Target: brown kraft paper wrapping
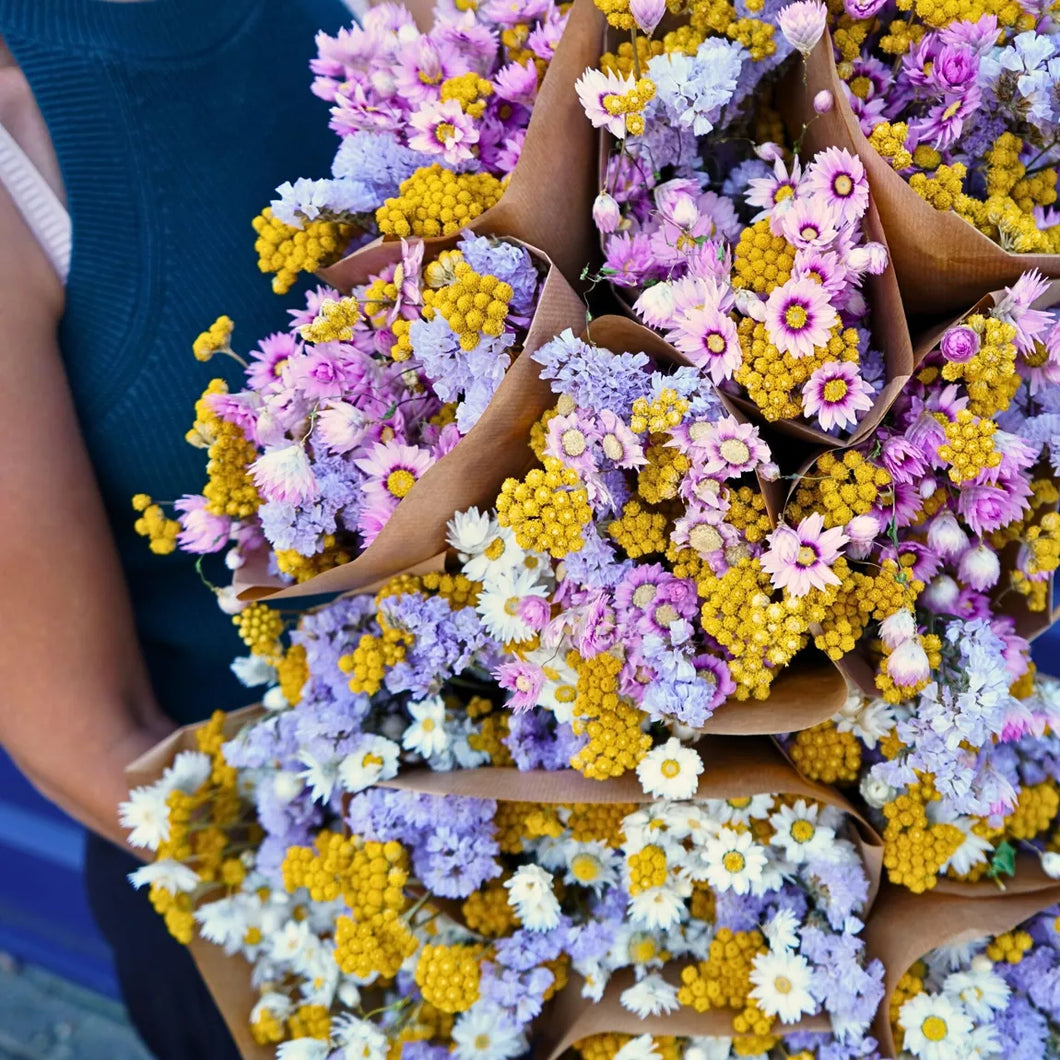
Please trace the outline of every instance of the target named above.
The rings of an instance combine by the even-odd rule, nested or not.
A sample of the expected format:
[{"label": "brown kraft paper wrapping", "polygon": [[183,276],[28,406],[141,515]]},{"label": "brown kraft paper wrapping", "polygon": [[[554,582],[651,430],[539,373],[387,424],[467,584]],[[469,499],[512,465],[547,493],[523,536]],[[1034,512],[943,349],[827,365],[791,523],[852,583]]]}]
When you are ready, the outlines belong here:
[{"label": "brown kraft paper wrapping", "polygon": [[[831,145],[842,147],[861,157],[887,240],[901,293],[909,315],[939,316],[975,302],[985,291],[1010,285],[1025,271],[1036,268],[1051,277],[1060,276],[1060,255],[1013,254],[1004,250],[955,213],[937,211],[910,188],[908,184],[869,143],[848,104],[843,84],[836,70],[831,39],[827,32],[804,65],[797,64],[788,82],[790,111],[785,115],[791,136],[797,137],[804,122],[807,126],[803,142],[812,152]],[[830,90],[834,99],[832,111],[816,116],[812,103],[816,92]]]},{"label": "brown kraft paper wrapping", "polygon": [[[571,284],[577,284],[584,268],[600,257],[590,212],[597,190],[597,145],[595,132],[587,122],[574,86],[586,67],[595,64],[601,54],[605,20],[591,0],[574,0],[565,28],[537,96],[518,163],[499,202],[466,226],[478,235],[511,236],[542,249]],[[318,274],[323,281],[342,290],[353,286],[347,276],[361,272],[361,261],[367,258],[374,262],[372,271],[400,260],[400,241],[379,238]],[[425,239],[428,248],[444,249],[456,243],[456,237]],[[421,28],[425,25],[421,8],[428,0],[416,0],[408,5]]]},{"label": "brown kraft paper wrapping", "polygon": [[[233,583],[240,600],[285,599],[340,592],[369,590],[401,572],[421,573],[443,570],[447,524],[453,515],[472,506],[491,507],[505,478],[526,472],[534,459],[527,443],[530,427],[554,401],[549,385],[540,379],[530,353],[567,328],[581,330],[585,319],[585,305],[556,268],[550,264],[521,353],[515,359],[482,416],[469,433],[417,481],[373,542],[354,561],[287,587],[269,577],[264,556],[253,557],[233,575]],[[373,264],[359,271],[358,284],[378,266]],[[540,260],[540,253],[528,248]]]},{"label": "brown kraft paper wrapping", "polygon": [[[870,884],[868,902],[875,902],[882,874],[882,842],[867,821],[833,788],[802,778],[768,738],[709,736],[697,745],[706,765],[695,799],[748,797],[757,794],[780,793],[821,801],[848,814],[856,826],[856,841]],[[657,800],[644,793],[633,773],[607,781],[592,780],[573,770],[521,772],[513,768],[488,767],[444,773],[415,769],[377,786],[436,795],[457,795],[506,801],[533,801],[549,803],[649,803]],[[685,1011],[657,1020],[638,1021],[617,1000],[624,980],[618,975],[599,1005],[590,1006],[580,996],[580,983],[575,979],[559,997],[541,1025],[552,1050],[547,1060],[555,1060],[570,1043],[602,1030],[638,1033],[724,1035],[730,1027],[731,1011],[702,1014]],[[245,1060],[273,1060],[273,1050],[254,1043],[249,1031],[249,1015],[257,1000],[247,962],[240,956],[226,956],[223,950],[195,936],[189,950]],[[126,779],[130,788],[155,782],[180,751],[196,749],[195,733],[202,723],[181,728],[126,767]],[[229,714],[223,730],[228,738],[263,712],[257,704]],[[827,1022],[814,1018],[787,1029],[826,1029]]]},{"label": "brown kraft paper wrapping", "polygon": [[[251,967],[241,955],[227,956],[222,948],[203,939],[196,934],[187,947],[235,1042],[242,1060],[275,1060],[275,1049],[257,1044],[250,1033],[250,1014],[259,997],[251,984]],[[180,751],[197,751],[195,734],[201,723],[182,727],[126,767],[125,777],[130,789],[156,782]],[[224,726],[225,737],[230,738],[249,721],[260,714],[261,707],[252,706],[228,714]]]},{"label": "brown kraft paper wrapping", "polygon": [[885,968],[885,993],[872,1032],[879,1042],[882,1056],[890,1059],[897,1056],[889,1014],[892,997],[900,979],[915,962],[938,946],[965,942],[1006,932],[1037,913],[1060,901],[1060,882],[1049,879],[1029,865],[1001,890],[993,883],[976,885],[971,897],[944,892],[941,883],[935,893],[919,895],[885,884],[881,889],[865,931],[868,955],[882,960]]}]

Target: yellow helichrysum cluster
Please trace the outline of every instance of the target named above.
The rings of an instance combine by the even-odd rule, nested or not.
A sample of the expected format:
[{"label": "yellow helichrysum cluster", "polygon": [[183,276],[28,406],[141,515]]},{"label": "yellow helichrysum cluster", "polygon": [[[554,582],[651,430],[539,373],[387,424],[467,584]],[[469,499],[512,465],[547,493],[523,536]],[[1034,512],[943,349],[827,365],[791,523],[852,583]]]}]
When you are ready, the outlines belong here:
[{"label": "yellow helichrysum cluster", "polygon": [[237,627],[240,638],[253,654],[270,661],[279,661],[283,653],[283,649],[280,639],[284,631],[284,621],[281,613],[261,602],[253,602],[231,618]]},{"label": "yellow helichrysum cluster", "polygon": [[647,464],[639,470],[637,481],[637,493],[648,503],[654,505],[676,498],[681,481],[692,465],[690,458],[671,445],[667,445],[663,436],[655,436],[646,449]]},{"label": "yellow helichrysum cluster", "polygon": [[1050,830],[1056,821],[1060,806],[1060,793],[1055,779],[1051,777],[1037,784],[1025,785],[1020,791],[1016,805],[1005,819],[1003,829],[1004,837],[1016,840],[1030,840]]},{"label": "yellow helichrysum cluster", "polygon": [[450,77],[441,84],[440,97],[442,101],[454,100],[458,102],[465,113],[475,119],[481,118],[485,110],[488,98],[493,94],[493,85],[474,71]]},{"label": "yellow helichrysum cluster", "polygon": [[350,562],[354,557],[353,552],[337,546],[337,537],[333,534],[323,535],[320,552],[310,558],[293,549],[275,549],[274,554],[278,570],[293,577],[297,583],[303,582],[325,571]]},{"label": "yellow helichrysum cluster", "polygon": [[922,22],[933,28],[943,28],[951,23],[966,20],[975,21],[984,15],[994,15],[1001,27],[1033,28],[1034,22],[1033,16],[1025,12],[1016,0],[898,0],[897,6],[900,11],[913,11]]},{"label": "yellow helichrysum cluster", "polygon": [[336,923],[334,960],[344,973],[367,979],[376,973],[384,979],[391,979],[397,974],[405,960],[413,955],[418,947],[418,942],[406,923],[394,909],[387,909],[363,921],[340,915]]},{"label": "yellow helichrysum cluster", "polygon": [[923,172],[914,173],[909,180],[909,184],[913,191],[940,212],[948,211],[954,209],[963,194],[963,184],[967,171],[964,163],[955,163],[954,165],[938,164],[935,168],[933,177]]},{"label": "yellow helichrysum cluster", "polygon": [[783,285],[790,278],[794,263],[795,247],[782,236],[773,233],[768,217],[755,222],[741,231],[733,256],[733,288],[748,289],[763,294]]},{"label": "yellow helichrysum cluster", "polygon": [[1049,607],[1048,594],[1049,585],[1047,575],[1057,570],[1060,565],[1060,514],[1048,511],[1037,524],[1027,529],[1017,567],[1011,571],[1012,588],[1027,598],[1028,609],[1032,611],[1044,611]]},{"label": "yellow helichrysum cluster", "polygon": [[635,497],[624,503],[621,516],[608,525],[607,532],[631,559],[637,559],[649,554],[666,552],[669,537],[667,516],[663,512],[655,510]]},{"label": "yellow helichrysum cluster", "polygon": [[616,849],[623,843],[623,820],[637,810],[637,805],[629,803],[601,803],[597,804],[572,804],[568,807],[569,811],[567,826],[573,840],[580,842],[599,840]]},{"label": "yellow helichrysum cluster", "polygon": [[938,456],[949,464],[948,475],[951,481],[958,485],[975,478],[984,470],[996,467],[1001,463],[1002,455],[995,449],[993,437],[997,430],[997,423],[990,419],[976,416],[966,408],[958,410],[954,419],[949,419],[942,413],[934,414],[945,430],[946,442],[938,446]]},{"label": "yellow helichrysum cluster", "polygon": [[258,267],[262,273],[274,273],[272,286],[275,293],[284,294],[292,287],[301,272],[313,272],[337,259],[355,231],[354,226],[330,220],[307,221],[301,229],[286,224],[274,216],[270,207],[266,207],[251,223],[256,233],[255,250],[258,255]]},{"label": "yellow helichrysum cluster", "polygon": [[626,131],[631,135],[640,135],[644,130],[645,124],[642,112],[654,96],[656,91],[655,83],[643,76],[638,78],[630,89],[623,93],[609,93],[602,98],[603,108],[613,117],[624,116]]},{"label": "yellow helichrysum cluster", "polygon": [[459,261],[453,269],[453,278],[450,283],[437,289],[426,287],[423,293],[425,307],[424,316],[429,320],[436,314],[442,317],[460,340],[461,349],[468,351],[475,350],[482,335],[496,337],[503,333],[510,303],[514,293],[512,286],[490,274],[479,274],[465,261]]},{"label": "yellow helichrysum cluster", "polygon": [[132,508],[140,514],[133,524],[137,534],[148,538],[150,551],[160,555],[170,554],[175,550],[177,536],[181,528],[179,522],[166,517],[161,506],[153,501],[149,495],[140,493],[132,497]]},{"label": "yellow helichrysum cluster", "polygon": [[636,433],[641,434],[646,432],[652,435],[661,434],[679,425],[689,409],[690,405],[688,399],[680,397],[676,391],[671,388],[664,388],[651,402],[642,397],[635,399],[632,405],[629,426]]},{"label": "yellow helichrysum cluster", "polygon": [[215,353],[230,352],[230,341],[234,328],[234,323],[228,316],[223,315],[218,317],[208,329],[197,336],[192,345],[193,354],[198,361],[207,362]]},{"label": "yellow helichrysum cluster", "polygon": [[1004,961],[1009,964],[1019,964],[1025,955],[1033,946],[1033,938],[1026,930],[1016,929],[996,936],[986,948],[986,956],[993,961],[998,962]]},{"label": "yellow helichrysum cluster", "polygon": [[991,316],[976,314],[966,319],[963,324],[977,333],[981,346],[974,356],[965,362],[948,361],[941,367],[941,377],[948,382],[962,381],[969,397],[968,412],[981,417],[990,417],[1008,408],[1022,382],[1016,368],[1016,326]]},{"label": "yellow helichrysum cluster", "polygon": [[467,736],[468,744],[474,751],[488,755],[490,764],[495,767],[505,767],[514,766],[515,762],[507,745],[504,741],[509,735],[509,722],[507,713],[491,712],[482,716],[478,731],[470,731]]},{"label": "yellow helichrysum cluster", "polygon": [[635,896],[653,888],[663,886],[669,878],[669,871],[665,850],[656,844],[648,844],[627,857],[627,865],[629,873],[629,894]]},{"label": "yellow helichrysum cluster", "polygon": [[484,948],[479,945],[428,945],[423,948],[418,959],[414,975],[424,999],[442,1011],[453,1014],[465,1011],[478,999]]},{"label": "yellow helichrysum cluster", "polygon": [[798,522],[815,511],[823,517],[825,528],[844,526],[856,516],[868,513],[879,503],[881,492],[892,484],[891,476],[885,468],[873,463],[858,450],[850,449],[842,453],[832,452],[823,454],[799,484],[786,510],[786,516],[790,522]]},{"label": "yellow helichrysum cluster", "polygon": [[344,297],[338,300],[327,298],[323,299],[313,320],[299,329],[302,339],[313,344],[334,341],[350,341],[353,336],[353,329],[362,316],[357,300],[351,297]]},{"label": "yellow helichrysum cluster", "polygon": [[828,720],[796,734],[789,750],[792,760],[800,773],[810,779],[829,784],[852,784],[858,779],[862,757],[861,744],[852,732],[840,732],[833,721]]},{"label": "yellow helichrysum cluster", "polygon": [[325,1041],[329,1041],[331,1030],[331,1022],[328,1007],[322,1004],[302,1004],[288,1017],[287,1026],[287,1034],[290,1039],[309,1038]]},{"label": "yellow helichrysum cluster", "polygon": [[503,189],[496,177],[486,172],[457,174],[436,164],[417,170],[400,185],[398,196],[388,199],[376,210],[376,222],[381,233],[395,238],[412,236],[429,237],[455,235],[471,221],[500,200]]},{"label": "yellow helichrysum cluster", "polygon": [[964,842],[964,835],[957,825],[930,822],[927,813],[928,804],[941,798],[930,776],[920,774],[920,780],[882,808],[887,822],[883,833],[885,866],[892,883],[903,886],[915,893],[921,893],[936,886],[941,867]]},{"label": "yellow helichrysum cluster", "polygon": [[546,456],[543,461],[544,467],[531,469],[522,481],[510,477],[503,482],[497,501],[498,522],[501,526],[513,528],[518,545],[525,549],[548,553],[559,560],[570,552],[579,551],[584,545],[582,530],[591,521],[592,511],[585,486],[575,470],[565,467],[558,459]]},{"label": "yellow helichrysum cluster", "polygon": [[408,647],[414,640],[412,633],[386,624],[385,618],[381,613],[378,618],[382,630],[380,635],[366,633],[361,636],[353,652],[340,657],[338,665],[343,672],[350,676],[349,687],[353,692],[373,695],[380,690],[386,671],[404,660]]},{"label": "yellow helichrysum cluster", "polygon": [[869,142],[883,158],[889,161],[893,169],[900,171],[909,167],[913,161],[912,155],[904,146],[909,134],[907,122],[882,122],[874,127],[869,137]]},{"label": "yellow helichrysum cluster", "polygon": [[508,901],[508,893],[501,881],[493,881],[474,892],[463,903],[461,907],[464,923],[473,931],[488,938],[501,938],[520,923],[517,914]]},{"label": "yellow helichrysum cluster", "polygon": [[623,662],[612,653],[603,653],[589,659],[582,659],[575,653],[572,657],[578,673],[572,725],[575,734],[588,736],[587,744],[571,758],[572,767],[592,779],[608,779],[634,769],[652,745],[651,736],[642,730],[647,716],[618,693],[618,678]]}]

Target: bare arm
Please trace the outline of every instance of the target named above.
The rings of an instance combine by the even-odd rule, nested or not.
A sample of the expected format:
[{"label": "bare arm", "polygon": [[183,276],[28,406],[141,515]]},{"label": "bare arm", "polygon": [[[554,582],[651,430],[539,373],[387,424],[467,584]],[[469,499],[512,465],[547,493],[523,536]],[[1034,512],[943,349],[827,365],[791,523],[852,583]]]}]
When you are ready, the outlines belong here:
[{"label": "bare arm", "polygon": [[57,344],[56,331],[62,308],[62,290],[58,280],[8,195],[0,188],[0,742],[42,792],[90,828],[121,842],[116,805],[126,794],[122,767],[173,728],[157,707],[139,650],[128,597],[104,510],[80,434]]}]

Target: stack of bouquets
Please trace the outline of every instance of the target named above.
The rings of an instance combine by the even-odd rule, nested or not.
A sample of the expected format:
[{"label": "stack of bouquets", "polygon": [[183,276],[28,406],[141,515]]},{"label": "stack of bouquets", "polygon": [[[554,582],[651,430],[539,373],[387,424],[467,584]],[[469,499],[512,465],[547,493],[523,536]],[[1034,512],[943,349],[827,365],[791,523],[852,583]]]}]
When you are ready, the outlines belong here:
[{"label": "stack of bouquets", "polygon": [[[383,1057],[389,1048],[505,1060],[525,1053],[535,1019],[563,988],[611,1007],[618,1025],[676,1012],[721,1015],[738,1055],[756,1056],[802,1026],[840,1039],[851,1057],[871,1054],[867,1030],[882,994],[882,966],[867,959],[859,932],[878,877],[872,837],[829,789],[807,783],[765,747],[701,745],[711,768],[703,779],[675,737],[642,757],[637,781],[596,781],[569,768],[592,740],[545,711],[508,713],[489,674],[503,665],[500,647],[487,633],[479,585],[462,575],[401,575],[373,596],[347,597],[302,616],[295,631],[246,634],[252,653],[234,665],[246,683],[266,685],[262,710],[225,743],[222,714],[194,732],[198,750],[184,751],[157,779],[134,790],[121,811],[134,843],[152,851],[156,861],[135,874],[178,939],[197,935],[248,961],[256,997],[242,1006],[255,1043],[279,1045],[278,1057]],[[600,706],[600,688],[578,678],[554,691],[591,710]],[[591,1035],[579,1043],[584,1057],[611,1056],[626,1039]],[[541,1029],[560,1037],[565,1029],[544,1022]]]},{"label": "stack of bouquets", "polygon": [[367,10],[361,23],[332,36],[318,34],[318,57],[312,61],[314,93],[332,104],[330,126],[341,138],[329,178],[303,178],[281,185],[272,204],[254,221],[261,271],[275,273],[274,288],[284,294],[301,271],[312,272],[377,234],[389,238],[451,236],[499,201],[518,160],[538,90],[563,31],[566,11],[553,1],[513,5],[497,1],[483,4],[443,3],[434,7],[431,27],[421,30],[405,6],[387,2]]}]

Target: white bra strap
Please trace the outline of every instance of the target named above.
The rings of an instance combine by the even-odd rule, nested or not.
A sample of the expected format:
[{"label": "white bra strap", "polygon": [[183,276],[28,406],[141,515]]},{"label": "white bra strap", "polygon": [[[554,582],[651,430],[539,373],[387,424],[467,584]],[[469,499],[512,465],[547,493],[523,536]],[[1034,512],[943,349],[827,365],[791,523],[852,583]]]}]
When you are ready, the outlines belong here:
[{"label": "white bra strap", "polygon": [[58,197],[32,162],[10,134],[0,124],[0,185],[4,186],[55,269],[61,281],[65,285],[69,270],[71,251],[71,222],[69,214]]}]

